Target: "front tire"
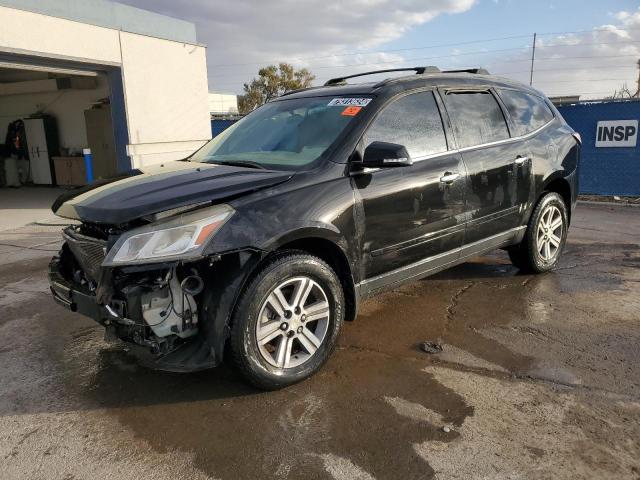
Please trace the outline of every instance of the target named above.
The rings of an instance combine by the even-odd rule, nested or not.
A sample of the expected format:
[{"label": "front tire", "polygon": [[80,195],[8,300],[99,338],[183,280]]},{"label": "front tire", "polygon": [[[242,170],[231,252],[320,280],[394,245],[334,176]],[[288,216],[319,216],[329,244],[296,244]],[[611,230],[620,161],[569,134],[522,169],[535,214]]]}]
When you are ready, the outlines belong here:
[{"label": "front tire", "polygon": [[523,272],[540,273],[546,272],[554,268],[557,264],[566,241],[568,230],[568,218],[567,207],[562,197],[553,191],[545,194],[538,203],[530,219],[523,241],[518,245],[511,247],[508,252],[513,265]]},{"label": "front tire", "polygon": [[304,253],[291,251],[273,257],[255,276],[243,292],[233,316],[230,343],[232,358],[237,368],[250,383],[261,389],[272,390],[284,387],[308,378],[320,369],[334,349],[344,317],[344,294],[339,279],[331,267],[318,258]]}]

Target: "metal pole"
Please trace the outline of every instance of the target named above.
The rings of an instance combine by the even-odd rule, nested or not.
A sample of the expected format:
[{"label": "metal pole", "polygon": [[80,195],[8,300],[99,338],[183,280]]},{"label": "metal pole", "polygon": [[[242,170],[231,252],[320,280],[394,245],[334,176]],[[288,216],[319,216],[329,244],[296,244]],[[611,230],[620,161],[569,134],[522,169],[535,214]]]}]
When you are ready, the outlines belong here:
[{"label": "metal pole", "polygon": [[530,86],[534,85],[533,84],[534,65],[535,61],[536,42],[537,40],[537,33],[534,33],[533,39],[532,56],[531,62],[530,81]]}]

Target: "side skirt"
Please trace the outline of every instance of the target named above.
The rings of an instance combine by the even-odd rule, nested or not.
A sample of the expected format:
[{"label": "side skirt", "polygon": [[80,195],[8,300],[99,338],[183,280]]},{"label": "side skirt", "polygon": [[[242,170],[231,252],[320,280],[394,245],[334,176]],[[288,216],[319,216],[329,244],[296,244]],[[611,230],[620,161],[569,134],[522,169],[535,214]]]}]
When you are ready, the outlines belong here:
[{"label": "side skirt", "polygon": [[360,298],[368,298],[384,290],[396,287],[404,283],[420,278],[434,274],[464,262],[470,258],[483,254],[496,249],[519,243],[527,227],[521,226],[487,238],[435,256],[429,257],[412,264],[363,281],[356,285],[356,292]]}]

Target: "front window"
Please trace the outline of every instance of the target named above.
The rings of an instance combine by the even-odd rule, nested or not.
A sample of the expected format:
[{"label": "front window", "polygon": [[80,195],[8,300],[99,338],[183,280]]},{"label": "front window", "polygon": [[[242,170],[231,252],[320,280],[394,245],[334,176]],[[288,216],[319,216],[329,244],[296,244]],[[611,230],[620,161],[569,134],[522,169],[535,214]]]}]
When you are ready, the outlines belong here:
[{"label": "front window", "polygon": [[220,134],[192,156],[189,160],[198,162],[254,166],[259,168],[291,170],[301,170],[306,168],[324,154],[370,99],[362,98],[350,98],[316,97],[282,100],[265,104]]},{"label": "front window", "polygon": [[407,95],[395,101],[386,107],[376,118],[365,135],[365,146],[376,141],[388,142],[403,145],[413,160],[419,160],[429,155],[441,153],[447,151],[447,143],[439,110],[432,92],[427,91]]}]

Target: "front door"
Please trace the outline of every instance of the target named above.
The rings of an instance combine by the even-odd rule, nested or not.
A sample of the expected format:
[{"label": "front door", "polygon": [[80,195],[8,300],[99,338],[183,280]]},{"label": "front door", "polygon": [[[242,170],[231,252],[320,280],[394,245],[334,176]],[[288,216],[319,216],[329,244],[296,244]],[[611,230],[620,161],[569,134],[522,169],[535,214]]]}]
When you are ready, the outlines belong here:
[{"label": "front door", "polygon": [[464,243],[469,244],[507,231],[518,226],[522,215],[523,202],[520,190],[524,181],[528,182],[530,177],[522,174],[530,170],[530,163],[527,143],[522,140],[511,140],[510,134],[506,119],[498,102],[492,91],[484,90],[443,90],[442,94],[464,162],[468,172],[466,198],[467,222]]},{"label": "front door", "polygon": [[449,152],[440,112],[432,91],[422,91],[402,96],[385,107],[371,124],[363,139],[364,147],[375,141],[389,142],[404,145],[413,161],[413,165],[406,167],[386,168],[355,174],[353,180],[356,194],[360,196],[364,219],[363,244],[363,278],[372,278],[446,252],[454,251],[461,246],[464,233],[464,200],[466,173],[461,155],[457,152]]}]

